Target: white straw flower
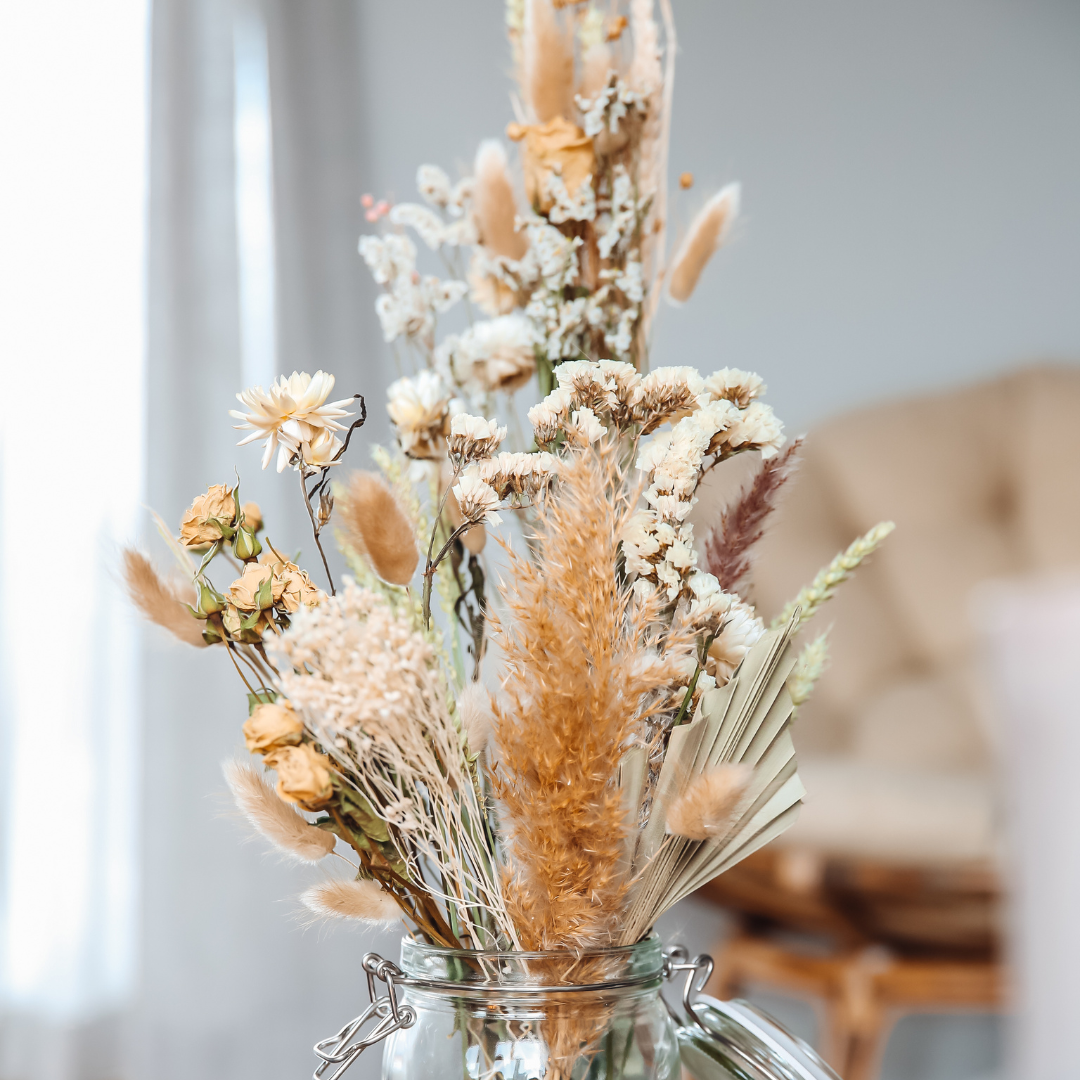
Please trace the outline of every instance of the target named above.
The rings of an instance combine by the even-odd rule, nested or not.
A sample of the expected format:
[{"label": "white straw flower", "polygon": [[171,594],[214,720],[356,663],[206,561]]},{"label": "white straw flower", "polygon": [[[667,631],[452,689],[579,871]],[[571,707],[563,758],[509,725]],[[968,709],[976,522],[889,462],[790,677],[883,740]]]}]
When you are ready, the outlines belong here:
[{"label": "white straw flower", "polygon": [[521,313],[514,313],[476,323],[462,333],[455,343],[453,364],[456,377],[463,383],[472,385],[485,394],[498,391],[511,392],[525,385],[531,378],[535,370],[535,359],[531,325]]},{"label": "white straw flower", "polygon": [[451,418],[448,446],[451,457],[467,463],[490,457],[495,451],[506,436],[508,429],[504,426],[500,427],[497,420],[461,413]]},{"label": "white straw flower", "polygon": [[558,472],[558,459],[550,453],[504,453],[480,462],[475,468],[475,475],[494,489],[501,499],[512,498],[516,496],[535,497],[547,488]]},{"label": "white straw flower", "polygon": [[759,641],[765,632],[763,621],[755,615],[752,607],[736,597],[728,596],[731,602],[725,614],[720,632],[710,647],[706,667],[707,672],[715,677],[719,685],[726,683],[751,647]]},{"label": "white straw flower", "polygon": [[588,408],[583,408],[572,413],[571,423],[567,430],[568,437],[574,442],[583,446],[587,446],[597,441],[607,434],[607,429],[597,418],[594,412]]},{"label": "white straw flower", "polygon": [[430,205],[445,209],[450,202],[452,190],[449,178],[444,170],[435,165],[425,164],[419,167],[417,173],[417,189],[426,202]]},{"label": "white straw flower", "polygon": [[[240,441],[240,446],[259,439],[264,439],[263,469],[267,468],[276,447],[279,451],[277,469],[280,473],[307,446],[306,456],[317,433],[344,430],[338,419],[353,415],[341,407],[351,403],[352,397],[326,403],[335,382],[334,376],[320,370],[313,375],[295,372],[290,377],[282,376],[266,391],[260,386],[243,391],[236,398],[251,411],[230,410],[230,415],[244,422],[235,426],[238,430],[251,429],[252,433]],[[325,453],[325,439],[319,443]]]},{"label": "white straw flower", "polygon": [[388,389],[388,412],[397,430],[399,443],[407,456],[422,459],[434,459],[442,457],[445,452],[444,438],[449,417],[451,395],[437,374],[428,369],[416,376],[399,378]]},{"label": "white straw flower", "polygon": [[398,203],[389,211],[389,219],[395,225],[411,227],[430,249],[437,250],[444,240],[445,228],[442,219],[430,208],[415,203]]},{"label": "white straw flower", "polygon": [[715,399],[727,399],[742,409],[765,393],[766,387],[760,375],[735,368],[723,368],[705,379],[705,392]]},{"label": "white straw flower", "polygon": [[462,476],[453,489],[463,519],[468,522],[495,525],[501,523],[501,516],[494,511],[500,502],[497,492],[477,476],[472,474],[467,474]]},{"label": "white straw flower", "polygon": [[725,442],[732,449],[760,449],[763,459],[771,458],[778,453],[784,441],[783,426],[768,404],[754,400],[746,409],[742,411],[726,431]]}]

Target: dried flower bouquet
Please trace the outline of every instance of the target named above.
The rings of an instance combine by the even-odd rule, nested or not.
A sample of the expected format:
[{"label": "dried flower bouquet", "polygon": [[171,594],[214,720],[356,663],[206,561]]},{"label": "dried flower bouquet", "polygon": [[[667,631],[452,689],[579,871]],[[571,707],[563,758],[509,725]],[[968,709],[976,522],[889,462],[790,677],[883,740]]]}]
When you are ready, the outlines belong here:
[{"label": "dried flower bouquet", "polygon": [[[244,739],[259,763],[226,766],[232,793],[255,827],[287,855],[310,863],[351,850],[349,878],[334,877],[303,894],[312,912],[380,923],[403,917],[414,935],[432,944],[472,949],[577,950],[641,940],[666,908],[791,824],[802,796],[788,724],[826,663],[824,634],[795,651],[799,630],[892,526],[880,525],[836,558],[768,627],[746,598],[754,549],[798,456],[798,439],[787,446],[758,376],[728,367],[706,377],[690,366],[648,368],[649,333],[661,294],[684,303],[738,208],[734,186],[707,201],[669,264],[665,183],[675,38],[667,0],[661,0],[666,56],[651,0],[631,0],[626,16],[589,5],[530,0],[507,8],[518,79],[517,172],[498,141],[481,144],[472,175],[456,182],[432,165],[417,173],[424,204],[381,204],[365,195],[369,220],[390,226],[360,241],[360,252],[383,290],[375,306],[399,364],[413,364],[389,389],[397,447],[373,452],[379,469],[331,480],[366,413],[361,395],[330,402],[334,376],[298,374],[240,393],[239,425],[263,443],[263,464],[296,471],[326,588],[272,545],[257,507],[223,484],[194,499],[175,536],[161,524],[183,574],[167,578],[135,549],[124,553],[129,592],[146,615],[189,644],[224,649],[249,692]],[[702,478],[737,454],[758,456],[756,475],[697,547],[692,520]],[[436,318],[467,297],[486,317],[436,341]],[[336,510],[337,537],[353,573],[336,589],[321,539]],[[445,260],[453,278],[420,274],[414,237]],[[530,436],[520,435],[514,394],[534,385],[541,399],[528,410]],[[485,542],[489,531],[497,532],[501,563],[493,596]]]}]

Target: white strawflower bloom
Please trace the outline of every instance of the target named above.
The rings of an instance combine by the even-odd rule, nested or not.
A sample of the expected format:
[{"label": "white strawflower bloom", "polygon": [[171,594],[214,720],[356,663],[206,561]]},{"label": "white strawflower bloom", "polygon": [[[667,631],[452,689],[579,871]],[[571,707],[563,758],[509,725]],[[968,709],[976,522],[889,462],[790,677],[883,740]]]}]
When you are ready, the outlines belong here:
[{"label": "white strawflower bloom", "polygon": [[724,368],[709,376],[705,381],[705,391],[715,399],[727,399],[742,409],[746,408],[751,402],[764,394],[767,388],[759,375],[734,368]]},{"label": "white strawflower bloom", "polygon": [[404,377],[397,380],[388,388],[388,412],[397,430],[398,439],[404,453],[411,457],[423,459],[441,458],[446,451],[445,436],[450,413],[451,395],[437,374],[429,369],[414,377]]},{"label": "white strawflower bloom", "polygon": [[313,375],[295,372],[290,377],[282,376],[266,391],[260,386],[248,389],[235,396],[249,411],[230,410],[230,415],[244,422],[235,426],[238,430],[251,429],[252,433],[240,441],[239,446],[260,439],[265,439],[262,468],[266,468],[278,448],[277,470],[281,473],[306,443],[309,447],[319,430],[337,431],[346,429],[338,420],[353,414],[342,408],[354,399],[349,398],[327,403],[327,399],[335,383],[334,376],[320,370]]},{"label": "white strawflower bloom", "polygon": [[419,204],[407,203],[399,203],[392,207],[389,213],[389,219],[394,225],[411,227],[431,250],[437,250],[444,240],[444,222],[433,210]]},{"label": "white strawflower bloom", "polygon": [[417,173],[417,189],[426,202],[430,205],[445,209],[451,200],[452,186],[448,176],[444,170],[437,166],[428,164],[419,166]]},{"label": "white strawflower bloom", "polygon": [[521,313],[513,313],[476,323],[459,336],[454,348],[454,373],[461,382],[475,386],[484,393],[499,391],[511,392],[527,384],[536,369],[531,325]]},{"label": "white strawflower bloom", "polygon": [[500,427],[497,420],[461,413],[451,418],[448,446],[451,457],[468,463],[491,457],[507,434],[506,426]]},{"label": "white strawflower bloom", "polygon": [[327,467],[337,463],[339,454],[344,443],[325,428],[317,430],[312,440],[301,444],[301,456],[304,464],[316,468]]},{"label": "white strawflower bloom", "polygon": [[495,511],[501,501],[495,490],[476,475],[466,473],[452,489],[463,518],[466,522],[493,525],[499,524],[502,519]]}]

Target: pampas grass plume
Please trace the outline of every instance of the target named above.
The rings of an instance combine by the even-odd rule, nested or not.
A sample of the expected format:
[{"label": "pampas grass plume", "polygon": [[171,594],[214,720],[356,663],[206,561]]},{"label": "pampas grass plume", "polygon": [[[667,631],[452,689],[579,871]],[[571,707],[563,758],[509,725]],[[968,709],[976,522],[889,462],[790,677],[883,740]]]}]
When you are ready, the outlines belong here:
[{"label": "pampas grass plume", "polygon": [[402,586],[409,584],[417,568],[420,553],[412,523],[390,488],[380,476],[372,472],[356,471],[349,479],[342,508],[342,519],[348,543],[365,558],[379,578],[390,584]]},{"label": "pampas grass plume", "polygon": [[203,623],[194,617],[178,594],[176,586],[162,578],[147,557],[133,548],[124,548],[122,555],[122,572],[125,585],[130,598],[147,619],[169,631],[178,639],[193,646],[204,647],[208,644],[202,637]]},{"label": "pampas grass plume", "polygon": [[522,56],[524,77],[522,90],[538,124],[543,124],[560,116],[569,119],[574,67],[573,53],[561,28],[550,0],[526,0]]},{"label": "pampas grass plume", "polygon": [[738,184],[729,184],[713,196],[697,214],[686,237],[673,260],[668,279],[668,299],[676,304],[685,303],[691,296],[704,268],[727,234],[739,208],[740,189]]},{"label": "pampas grass plume", "polygon": [[253,766],[238,761],[228,761],[222,764],[226,780],[238,807],[259,833],[287,856],[305,862],[318,862],[333,851],[336,842],[333,834],[310,825],[292,806],[282,801]]},{"label": "pampas grass plume", "polygon": [[301,901],[313,914],[322,918],[346,918],[376,924],[392,923],[400,916],[401,911],[393,897],[374,881],[362,880],[337,880],[327,881],[309,888],[301,895]]},{"label": "pampas grass plume", "polygon": [[524,233],[515,231],[516,203],[508,168],[506,152],[498,140],[490,139],[482,141],[475,157],[472,208],[482,243],[495,254],[514,260],[522,258],[529,245]]},{"label": "pampas grass plume", "polygon": [[724,764],[697,776],[689,782],[684,791],[671,802],[666,813],[666,829],[668,833],[694,840],[706,840],[721,835],[729,824],[736,807],[748,784],[752,770],[746,765]]}]

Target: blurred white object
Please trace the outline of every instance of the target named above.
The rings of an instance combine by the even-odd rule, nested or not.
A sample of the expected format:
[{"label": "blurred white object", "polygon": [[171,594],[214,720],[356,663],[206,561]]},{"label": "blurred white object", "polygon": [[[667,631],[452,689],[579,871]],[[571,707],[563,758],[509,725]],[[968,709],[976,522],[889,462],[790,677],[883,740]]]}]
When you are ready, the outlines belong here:
[{"label": "blurred white object", "polygon": [[1018,998],[1009,1074],[1027,1080],[1060,1080],[1077,1074],[1076,1052],[1071,1035],[1080,1003],[1080,808],[1076,798],[1080,743],[1080,579],[1073,577],[987,584],[978,591],[974,605],[975,622],[983,629],[988,688],[996,701],[1001,730],[1003,780],[1007,802],[1012,897],[1011,946]]}]

